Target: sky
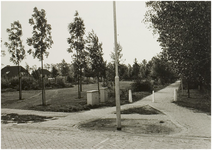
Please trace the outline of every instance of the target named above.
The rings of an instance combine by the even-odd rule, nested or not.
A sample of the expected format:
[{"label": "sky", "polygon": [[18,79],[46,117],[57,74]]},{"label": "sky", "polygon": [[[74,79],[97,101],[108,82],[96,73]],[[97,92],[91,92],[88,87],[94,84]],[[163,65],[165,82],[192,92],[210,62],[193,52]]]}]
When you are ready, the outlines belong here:
[{"label": "sky", "polygon": [[[67,38],[71,36],[68,32],[68,24],[73,22],[75,12],[78,11],[79,15],[83,20],[85,25],[86,30],[85,31],[86,35],[93,30],[103,44],[102,49],[103,47],[104,59],[108,62],[112,62],[110,55],[114,48],[114,34],[113,1],[1,1],[1,37],[2,41],[1,45],[1,49],[6,51],[6,56],[2,57],[1,58],[2,67],[9,65],[15,65],[10,60],[10,55],[7,48],[3,44],[8,41],[8,34],[6,31],[7,28],[11,28],[11,23],[18,20],[21,23],[23,34],[21,38],[25,47],[26,51],[33,47],[27,46],[26,39],[32,36],[32,26],[30,26],[29,21],[33,13],[33,8],[37,6],[38,10],[44,9],[46,12],[47,23],[52,25],[52,38],[54,43],[51,49],[48,49],[49,54],[48,58],[44,58],[44,63],[52,64],[61,63],[63,59],[68,63],[72,63],[72,53],[68,53],[69,44],[67,42]],[[142,22],[144,15],[147,10],[144,1],[116,1],[116,11],[117,33],[117,41],[122,47],[123,60],[125,65],[131,64],[132,66],[136,58],[139,64],[145,58],[148,62],[154,56],[160,53],[161,49],[157,40],[157,35],[152,35],[152,30],[148,29],[147,25]],[[37,58],[35,59],[27,53],[25,59],[19,64],[25,67],[27,63],[30,67],[34,65],[40,68],[40,62]]]}]

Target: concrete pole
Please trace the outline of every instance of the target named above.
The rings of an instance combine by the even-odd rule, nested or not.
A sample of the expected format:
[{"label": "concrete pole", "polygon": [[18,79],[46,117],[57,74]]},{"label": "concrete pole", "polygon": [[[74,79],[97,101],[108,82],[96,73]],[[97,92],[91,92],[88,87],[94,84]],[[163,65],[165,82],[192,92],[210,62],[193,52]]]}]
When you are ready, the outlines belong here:
[{"label": "concrete pole", "polygon": [[115,53],[116,58],[115,61],[115,67],[116,71],[115,82],[115,91],[116,105],[116,109],[117,121],[116,119],[117,125],[117,130],[121,130],[121,122],[120,107],[120,100],[119,85],[118,67],[117,46],[117,37],[116,22],[116,5],[115,1],[113,1],[114,17],[114,37]]},{"label": "concrete pole", "polygon": [[132,93],[130,89],[129,92],[129,102],[132,103],[133,102],[132,99]]}]

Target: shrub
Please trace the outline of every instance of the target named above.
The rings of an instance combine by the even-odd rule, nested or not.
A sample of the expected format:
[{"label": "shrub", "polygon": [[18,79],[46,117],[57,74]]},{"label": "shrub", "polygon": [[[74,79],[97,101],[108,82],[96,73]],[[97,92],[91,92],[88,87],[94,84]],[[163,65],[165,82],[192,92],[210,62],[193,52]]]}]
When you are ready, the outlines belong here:
[{"label": "shrub", "polygon": [[3,78],[1,78],[1,87],[2,89],[7,88],[9,88],[10,84],[10,83],[7,79]]},{"label": "shrub", "polygon": [[128,100],[128,89],[120,89],[120,100]]},{"label": "shrub", "polygon": [[64,79],[60,78],[58,78],[57,81],[57,85],[60,85],[58,86],[63,88],[67,86],[66,85],[64,81]]},{"label": "shrub", "polygon": [[75,81],[74,77],[70,76],[67,76],[67,82],[69,83],[73,83]]},{"label": "shrub", "polygon": [[34,90],[39,89],[38,84],[38,82],[32,77],[22,77],[22,89],[25,90],[29,90],[33,89]]},{"label": "shrub", "polygon": [[17,88],[17,87],[19,84],[19,78],[18,77],[14,77],[9,80],[11,84],[10,83],[11,87],[12,88]]},{"label": "shrub", "polygon": [[136,80],[135,82],[131,84],[131,88],[133,92],[146,91],[151,92],[153,89],[151,82],[147,80],[146,81]]}]

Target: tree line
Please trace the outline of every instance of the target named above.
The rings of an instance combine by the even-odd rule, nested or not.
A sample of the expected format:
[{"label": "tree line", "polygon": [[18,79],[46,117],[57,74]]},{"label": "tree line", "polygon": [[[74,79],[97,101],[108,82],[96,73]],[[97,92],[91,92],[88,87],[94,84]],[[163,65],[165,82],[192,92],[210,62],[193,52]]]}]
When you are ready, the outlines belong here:
[{"label": "tree line", "polygon": [[158,40],[163,50],[163,55],[168,61],[172,62],[173,67],[181,78],[183,82],[187,87],[188,91],[188,97],[190,97],[189,90],[190,86],[194,83],[199,83],[200,89],[210,91],[211,87],[211,1],[187,1],[183,2],[179,1],[171,1],[169,2],[163,1],[159,2],[146,2],[146,6],[150,9],[146,13],[144,21],[150,25],[149,27],[153,29],[154,33],[160,34]]}]

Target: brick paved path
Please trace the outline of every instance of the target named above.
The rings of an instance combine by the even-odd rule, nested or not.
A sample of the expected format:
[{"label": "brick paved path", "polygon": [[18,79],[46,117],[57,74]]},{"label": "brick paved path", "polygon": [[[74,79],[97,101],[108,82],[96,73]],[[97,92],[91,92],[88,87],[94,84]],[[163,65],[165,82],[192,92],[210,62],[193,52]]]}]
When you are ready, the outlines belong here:
[{"label": "brick paved path", "polygon": [[[206,149],[211,149],[211,117],[203,113],[195,113],[191,110],[178,106],[172,103],[173,99],[173,90],[179,86],[179,82],[176,83],[172,84],[164,89],[155,93],[155,103],[152,103],[152,98],[149,96],[137,102],[122,106],[121,109],[131,108],[136,106],[149,105],[161,111],[165,114],[163,118],[170,120],[181,129],[180,133],[171,135],[154,135],[140,134],[121,131],[100,131],[94,130],[90,131],[84,129],[78,128],[79,124],[100,118],[115,118],[115,107],[97,109],[76,113],[43,112],[26,110],[8,109],[1,109],[1,113],[36,114],[34,115],[52,116],[58,118],[55,120],[51,120],[40,123],[16,124],[1,124],[1,149],[23,149],[21,148],[35,149],[41,148],[42,149],[85,149],[157,149],[199,149],[197,148]],[[128,118],[135,119],[149,117],[149,116],[131,114],[129,115],[122,115],[122,118]],[[152,118],[157,118],[153,114]],[[158,116],[159,120],[161,116]]]}]

